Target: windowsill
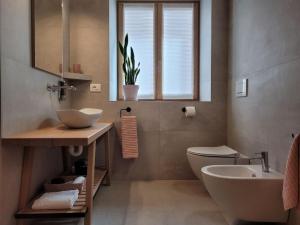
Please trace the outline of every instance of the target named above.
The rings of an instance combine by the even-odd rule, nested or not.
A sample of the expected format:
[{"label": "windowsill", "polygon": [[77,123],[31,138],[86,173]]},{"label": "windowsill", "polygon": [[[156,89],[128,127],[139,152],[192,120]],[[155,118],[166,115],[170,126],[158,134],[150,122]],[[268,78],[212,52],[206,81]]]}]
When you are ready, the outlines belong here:
[{"label": "windowsill", "polygon": [[[110,102],[203,102],[199,100],[187,99],[172,99],[156,100],[141,99],[137,100],[125,100],[120,99],[116,100],[107,100]],[[207,102],[210,103],[212,102]]]}]

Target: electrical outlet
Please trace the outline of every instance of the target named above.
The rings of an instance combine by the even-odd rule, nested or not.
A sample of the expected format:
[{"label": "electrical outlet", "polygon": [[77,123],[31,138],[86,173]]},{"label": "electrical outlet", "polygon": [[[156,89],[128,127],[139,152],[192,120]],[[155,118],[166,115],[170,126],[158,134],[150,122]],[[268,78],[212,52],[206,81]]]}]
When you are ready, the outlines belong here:
[{"label": "electrical outlet", "polygon": [[90,84],[90,92],[101,92],[101,84],[97,84],[94,83]]}]

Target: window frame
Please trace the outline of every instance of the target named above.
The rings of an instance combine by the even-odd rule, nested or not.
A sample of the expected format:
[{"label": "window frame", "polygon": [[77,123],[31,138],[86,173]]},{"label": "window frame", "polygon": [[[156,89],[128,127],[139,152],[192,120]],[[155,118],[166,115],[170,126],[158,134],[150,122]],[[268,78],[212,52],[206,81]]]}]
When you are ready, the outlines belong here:
[{"label": "window frame", "polygon": [[[123,9],[124,4],[132,3],[143,4],[143,3],[147,4],[154,4],[154,48],[154,66],[153,71],[155,72],[154,77],[154,99],[137,99],[144,101],[199,101],[200,97],[200,56],[200,7],[199,9],[200,2],[196,0],[187,0],[189,1],[181,0],[117,0],[117,35],[118,41],[124,39],[124,7]],[[194,8],[193,23],[194,31],[193,44],[194,48],[193,55],[194,61],[194,65],[193,72],[194,70],[193,93],[193,98],[187,99],[169,99],[163,98],[162,89],[162,60],[163,18],[163,4],[167,4],[169,3],[184,4],[188,3],[192,3]],[[118,55],[117,69],[118,73],[117,78],[118,85],[117,86],[117,92],[118,100],[124,100],[122,91],[123,79],[122,68],[122,58],[118,48],[117,50],[117,57]]]}]

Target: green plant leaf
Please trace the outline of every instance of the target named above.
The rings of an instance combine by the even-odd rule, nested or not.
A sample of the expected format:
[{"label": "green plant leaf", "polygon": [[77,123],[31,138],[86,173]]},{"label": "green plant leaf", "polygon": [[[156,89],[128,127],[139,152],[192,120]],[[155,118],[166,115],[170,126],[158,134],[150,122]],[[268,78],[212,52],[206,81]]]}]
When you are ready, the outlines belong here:
[{"label": "green plant leaf", "polygon": [[124,63],[123,62],[122,67],[123,71],[126,76],[127,71],[126,70],[126,64]]},{"label": "green plant leaf", "polygon": [[132,68],[135,69],[135,57],[134,52],[132,47],[130,48],[131,52],[131,56]]},{"label": "green plant leaf", "polygon": [[129,41],[128,34],[126,34],[124,40],[124,46],[120,41],[118,45],[123,58],[123,62],[122,67],[124,74],[125,85],[134,85],[140,72],[140,61],[137,66],[136,68],[136,64],[134,51],[132,47],[130,47],[130,53],[127,52],[128,46]]},{"label": "green plant leaf", "polygon": [[135,80],[136,80],[140,72],[140,69],[138,68],[135,73],[136,74],[135,77],[136,75]]},{"label": "green plant leaf", "polygon": [[127,50],[129,38],[128,39],[128,34],[125,35],[124,44],[124,56],[127,57]]},{"label": "green plant leaf", "polygon": [[120,41],[119,43],[119,49],[122,55],[123,57],[124,55],[124,49]]},{"label": "green plant leaf", "polygon": [[129,38],[128,37],[128,33],[126,33],[124,40],[124,47],[127,47],[128,45]]},{"label": "green plant leaf", "polygon": [[126,61],[126,65],[129,72],[131,67],[130,64],[130,60],[128,58]]}]

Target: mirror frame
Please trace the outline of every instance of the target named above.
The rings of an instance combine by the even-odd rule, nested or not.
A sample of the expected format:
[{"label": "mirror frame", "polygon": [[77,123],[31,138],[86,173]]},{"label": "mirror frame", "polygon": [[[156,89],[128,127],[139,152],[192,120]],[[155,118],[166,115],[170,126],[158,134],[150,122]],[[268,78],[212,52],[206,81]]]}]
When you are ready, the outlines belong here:
[{"label": "mirror frame", "polygon": [[35,50],[36,50],[35,41],[36,37],[35,36],[35,2],[39,0],[31,0],[30,3],[30,14],[31,38],[31,64],[32,68],[36,69],[43,72],[53,75],[57,77],[62,77],[62,74],[57,74],[46,70],[36,66],[35,61],[36,63],[36,59]]},{"label": "mirror frame", "polygon": [[30,17],[31,22],[30,27],[31,25],[31,67],[37,70],[44,72],[48,74],[53,75],[62,79],[75,80],[88,81],[92,81],[92,76],[84,73],[73,73],[68,71],[69,66],[69,59],[70,57],[68,53],[69,51],[70,46],[69,45],[70,43],[69,38],[70,40],[69,21],[69,8],[70,0],[59,0],[62,5],[61,9],[62,21],[62,54],[61,56],[62,72],[61,74],[55,73],[48,71],[47,70],[36,66],[36,57],[35,53],[36,49],[35,43],[36,39],[35,34],[35,2],[40,0],[30,0],[30,5],[31,3],[30,9],[31,19]]}]

